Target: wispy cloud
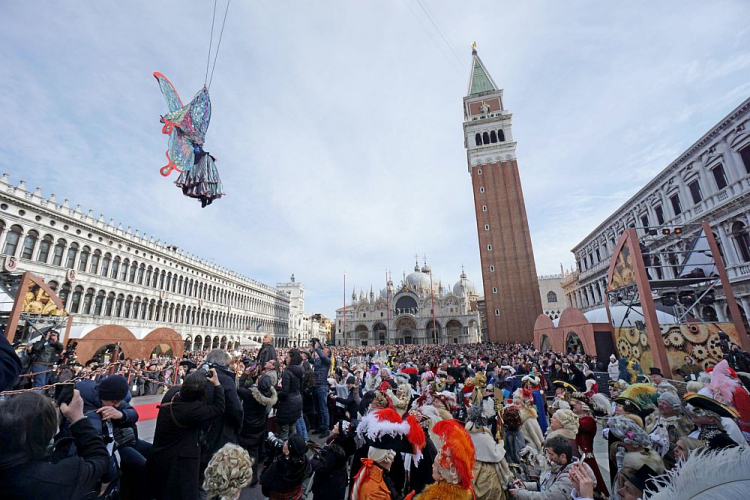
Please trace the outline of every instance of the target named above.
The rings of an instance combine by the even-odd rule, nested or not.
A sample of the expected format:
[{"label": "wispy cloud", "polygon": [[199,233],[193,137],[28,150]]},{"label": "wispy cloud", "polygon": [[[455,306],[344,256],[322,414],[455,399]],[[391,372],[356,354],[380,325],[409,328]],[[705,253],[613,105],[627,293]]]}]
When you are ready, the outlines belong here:
[{"label": "wispy cloud", "polygon": [[[157,117],[166,109],[151,73],[158,70],[170,77],[187,100],[203,85],[212,5],[200,1],[106,2],[5,2],[0,40],[0,110],[0,164],[12,177],[89,209],[272,285],[293,273],[308,287],[308,310],[330,314],[343,301],[342,274],[346,269],[348,286],[381,288],[386,267],[398,278],[413,265],[414,253],[425,254],[444,284],[457,281],[462,263],[478,285],[481,281],[472,196],[463,148],[461,102],[468,77],[448,55],[440,36],[428,37],[404,3],[325,2],[232,3],[211,91],[214,109],[207,146],[215,155],[229,194],[204,211],[158,174],[166,146]],[[739,0],[687,5],[677,1],[621,7],[590,1],[569,5],[556,2],[431,2],[429,8],[468,65],[470,41],[477,40],[485,64],[505,91],[505,106],[514,113],[514,128],[538,271],[547,274],[573,262],[569,250],[720,118],[750,94],[750,33],[745,26],[750,4]],[[413,0],[407,0],[418,15],[423,12]]]}]

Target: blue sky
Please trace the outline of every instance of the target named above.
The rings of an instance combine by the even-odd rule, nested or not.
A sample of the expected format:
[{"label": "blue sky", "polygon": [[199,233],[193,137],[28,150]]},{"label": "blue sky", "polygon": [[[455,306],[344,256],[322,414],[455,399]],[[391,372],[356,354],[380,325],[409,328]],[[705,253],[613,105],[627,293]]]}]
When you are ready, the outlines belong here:
[{"label": "blue sky", "polygon": [[330,315],[342,302],[342,273],[347,272],[347,287],[382,287],[386,267],[398,278],[413,266],[414,254],[425,255],[443,284],[456,282],[463,263],[470,278],[481,285],[476,226],[463,140],[461,100],[468,84],[471,42],[476,40],[485,65],[505,93],[505,107],[514,113],[514,133],[539,275],[553,273],[574,261],[569,250],[659,171],[750,94],[750,3],[744,1],[578,2],[460,2],[413,0],[373,2],[232,2],[211,90],[213,114],[205,148],[215,154],[228,195],[204,211],[159,174],[167,142],[158,120],[166,108],[152,73],[158,70],[170,78],[185,101],[191,99],[204,82],[213,1],[113,1],[4,1],[0,36],[0,137],[0,166],[11,178],[76,204],[264,282],[286,281],[292,272],[307,288],[307,311]]}]

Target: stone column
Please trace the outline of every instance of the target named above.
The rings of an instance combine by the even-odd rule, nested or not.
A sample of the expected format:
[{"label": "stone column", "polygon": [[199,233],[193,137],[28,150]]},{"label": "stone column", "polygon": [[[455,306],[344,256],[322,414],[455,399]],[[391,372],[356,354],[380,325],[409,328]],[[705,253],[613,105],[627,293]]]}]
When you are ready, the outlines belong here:
[{"label": "stone column", "polygon": [[723,223],[718,223],[716,227],[721,245],[726,261],[726,268],[736,266],[739,262],[734,244],[731,237],[727,235],[726,230]]}]

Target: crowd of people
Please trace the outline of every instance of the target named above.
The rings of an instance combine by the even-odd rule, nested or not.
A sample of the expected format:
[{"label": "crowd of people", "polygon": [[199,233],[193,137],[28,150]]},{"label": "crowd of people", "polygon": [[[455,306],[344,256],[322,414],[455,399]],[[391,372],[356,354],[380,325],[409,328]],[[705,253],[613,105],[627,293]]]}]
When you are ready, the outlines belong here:
[{"label": "crowd of people", "polygon": [[[612,356],[608,363],[581,353],[542,352],[527,344],[473,344],[328,347],[315,340],[306,348],[275,349],[269,336],[258,350],[194,352],[179,360],[166,357],[79,365],[71,360],[52,370],[33,369],[33,387],[7,396],[0,404],[0,490],[3,498],[238,499],[243,488],[258,488],[271,499],[329,498],[370,499],[615,499],[750,498],[750,396],[743,382],[746,353],[734,350],[717,366],[699,367],[688,355],[675,380],[667,380],[656,367],[644,372],[637,363]],[[138,414],[130,403],[133,395],[162,393],[152,444],[138,436]],[[0,339],[0,390],[17,387],[21,363]],[[54,335],[49,335],[31,347],[31,352],[52,354],[34,360],[55,365],[63,351]]]}]

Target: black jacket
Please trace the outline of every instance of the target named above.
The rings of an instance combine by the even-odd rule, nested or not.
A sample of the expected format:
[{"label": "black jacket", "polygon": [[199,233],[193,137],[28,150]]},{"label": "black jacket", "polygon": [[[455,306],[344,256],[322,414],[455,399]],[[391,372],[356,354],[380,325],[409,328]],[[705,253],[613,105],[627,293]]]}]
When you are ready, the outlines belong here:
[{"label": "black jacket", "polygon": [[201,428],[207,423],[223,414],[225,407],[224,388],[211,385],[214,389],[210,400],[205,401],[182,402],[179,395],[179,387],[172,387],[165,395],[159,409],[153,443],[146,467],[147,472],[146,476],[152,497],[158,500],[195,500],[199,498],[201,451],[199,440]]},{"label": "black jacket", "polygon": [[259,351],[256,359],[258,363],[261,370],[265,368],[265,363],[271,360],[277,360],[277,354],[273,345],[264,343]]},{"label": "black jacket", "polygon": [[0,391],[10,389],[13,385],[18,375],[21,373],[22,367],[21,361],[4,335],[0,335]]},{"label": "black jacket", "polygon": [[347,460],[347,456],[343,449],[337,445],[329,445],[318,455],[313,458],[311,462],[312,470],[315,474],[312,487],[313,498],[317,499],[344,500],[348,481]]},{"label": "black jacket", "polygon": [[36,499],[53,500],[79,500],[92,490],[109,465],[109,456],[103,441],[88,419],[84,418],[69,426],[78,452],[78,456],[63,459],[55,463],[44,461],[26,461],[21,455],[0,452],[0,497],[6,500]]},{"label": "black jacket", "polygon": [[63,345],[59,342],[50,342],[44,339],[42,339],[33,345],[32,354],[35,356],[34,361],[35,364],[47,364],[51,365],[57,363],[63,350]]},{"label": "black jacket", "polygon": [[302,410],[302,399],[300,390],[304,374],[303,368],[299,365],[290,365],[284,371],[282,375],[281,382],[282,387],[278,394],[278,400],[276,417],[278,425],[286,425],[294,423],[300,418]]},{"label": "black jacket", "polygon": [[325,355],[325,353],[322,348],[318,347],[315,351],[317,355],[313,360],[313,365],[314,369],[316,386],[328,387],[328,382],[327,380],[331,365],[331,359]]},{"label": "black jacket", "polygon": [[260,481],[262,485],[262,494],[270,498],[272,492],[285,492],[301,485],[311,472],[310,464],[308,458],[304,456],[297,460],[292,460],[284,456],[279,456],[268,468],[263,471]]},{"label": "black jacket", "polygon": [[[215,367],[222,388],[224,392],[225,410],[222,416],[218,416],[211,421],[206,433],[207,451],[202,458],[202,464],[207,465],[210,458],[215,452],[227,443],[239,444],[239,434],[242,428],[243,418],[243,408],[237,392],[234,373],[225,368]],[[212,401],[214,386],[209,383],[206,387],[206,401]]]},{"label": "black jacket", "polygon": [[243,404],[244,415],[243,419],[242,436],[255,434],[264,432],[266,428],[268,412],[278,401],[276,390],[272,386],[271,391],[271,395],[267,397],[263,395],[254,383],[249,387],[242,387],[238,388],[238,394]]}]

